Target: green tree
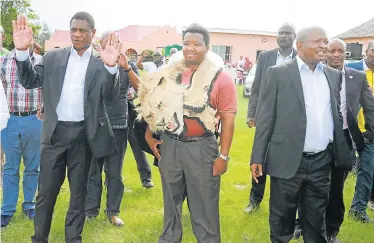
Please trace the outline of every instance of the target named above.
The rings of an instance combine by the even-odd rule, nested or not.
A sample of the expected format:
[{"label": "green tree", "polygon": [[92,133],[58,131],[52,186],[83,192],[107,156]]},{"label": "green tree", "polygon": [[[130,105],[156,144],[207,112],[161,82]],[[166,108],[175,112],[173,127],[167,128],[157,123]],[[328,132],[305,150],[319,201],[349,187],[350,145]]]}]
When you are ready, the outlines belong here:
[{"label": "green tree", "polygon": [[51,31],[49,27],[46,23],[43,23],[43,27],[42,25],[40,32],[39,30],[39,34],[36,38],[36,40],[42,47],[44,51],[45,49],[45,41],[50,39],[51,35]]},{"label": "green tree", "polygon": [[1,14],[1,19],[0,23],[4,29],[5,33],[5,41],[3,42],[3,46],[8,49],[14,49],[12,34],[12,20],[16,20],[19,14],[25,14],[29,20],[29,24],[32,28],[36,37],[41,27],[39,23],[39,18],[38,16],[31,7],[31,0],[21,0],[17,1],[13,0],[0,0]]}]

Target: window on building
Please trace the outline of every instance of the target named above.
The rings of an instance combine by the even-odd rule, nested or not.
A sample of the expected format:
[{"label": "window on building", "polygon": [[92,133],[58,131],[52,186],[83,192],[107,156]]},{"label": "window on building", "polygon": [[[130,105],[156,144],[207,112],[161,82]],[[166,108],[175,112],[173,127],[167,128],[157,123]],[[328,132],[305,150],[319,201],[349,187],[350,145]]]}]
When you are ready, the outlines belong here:
[{"label": "window on building", "polygon": [[214,45],[212,47],[212,51],[221,57],[221,58],[229,63],[231,63],[232,47],[232,46]]}]

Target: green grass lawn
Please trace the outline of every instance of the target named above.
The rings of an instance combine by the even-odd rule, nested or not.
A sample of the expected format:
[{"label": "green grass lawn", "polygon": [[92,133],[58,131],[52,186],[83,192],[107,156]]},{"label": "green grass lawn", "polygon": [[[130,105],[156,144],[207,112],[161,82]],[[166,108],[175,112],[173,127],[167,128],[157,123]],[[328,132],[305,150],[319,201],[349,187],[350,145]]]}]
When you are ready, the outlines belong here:
[{"label": "green grass lawn", "polygon": [[[258,212],[251,215],[242,212],[248,201],[248,197],[251,186],[250,179],[250,172],[248,164],[251,151],[254,130],[247,128],[245,122],[248,99],[242,97],[242,87],[238,88],[239,111],[236,118],[236,124],[234,140],[230,155],[232,159],[229,163],[229,170],[222,178],[220,207],[222,242],[226,243],[255,242],[269,242],[268,206],[269,198],[269,183],[267,187],[267,192]],[[96,220],[86,223],[83,233],[83,241],[89,243],[105,243],[109,242],[134,243],[151,243],[156,242],[162,229],[163,219],[163,206],[160,176],[157,168],[152,166],[153,177],[155,188],[148,190],[142,188],[134,159],[130,148],[124,161],[123,178],[126,189],[122,203],[120,216],[125,222],[125,226],[121,228],[115,228],[107,221],[103,211],[106,200],[103,196],[101,212]],[[33,224],[22,216],[20,204],[22,200],[22,192],[20,198],[18,209],[11,223],[6,229],[1,231],[3,243],[13,243],[30,242],[30,237],[33,233]],[[51,231],[49,239],[51,243],[64,242],[64,222],[69,200],[69,194],[68,185],[66,180],[58,199],[55,209]],[[374,226],[357,223],[346,217],[339,238],[345,243],[360,243],[365,242],[370,243],[374,242]],[[184,204],[183,219],[183,225],[184,231],[183,242],[196,242],[192,233],[188,209]],[[355,177],[349,176],[345,185],[345,204],[348,209],[354,193]],[[369,212],[370,216],[374,217],[374,212]]]}]

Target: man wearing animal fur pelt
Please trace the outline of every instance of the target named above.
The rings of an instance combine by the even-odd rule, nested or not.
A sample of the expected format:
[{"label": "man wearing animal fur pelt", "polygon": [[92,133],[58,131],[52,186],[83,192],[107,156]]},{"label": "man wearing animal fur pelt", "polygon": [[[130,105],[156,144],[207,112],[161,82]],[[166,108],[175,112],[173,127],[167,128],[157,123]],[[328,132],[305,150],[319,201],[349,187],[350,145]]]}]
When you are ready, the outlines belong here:
[{"label": "man wearing animal fur pelt", "polygon": [[[194,234],[198,241],[202,243],[208,242],[221,243],[220,231],[219,208],[220,176],[226,172],[229,159],[229,152],[233,136],[235,115],[237,110],[236,88],[232,79],[208,54],[210,36],[208,30],[194,23],[183,32],[183,52],[184,58],[157,72],[144,77],[141,82],[139,93],[141,105],[139,109],[139,118],[144,119],[148,124],[146,135],[146,140],[155,155],[160,159],[159,166],[162,182],[164,206],[164,228],[158,243],[181,242],[182,238],[181,212],[184,199],[187,197],[191,217],[191,221]],[[217,142],[214,135],[219,119],[221,120],[221,151],[218,150]],[[161,132],[161,139],[157,140],[151,136],[153,132]]]}]

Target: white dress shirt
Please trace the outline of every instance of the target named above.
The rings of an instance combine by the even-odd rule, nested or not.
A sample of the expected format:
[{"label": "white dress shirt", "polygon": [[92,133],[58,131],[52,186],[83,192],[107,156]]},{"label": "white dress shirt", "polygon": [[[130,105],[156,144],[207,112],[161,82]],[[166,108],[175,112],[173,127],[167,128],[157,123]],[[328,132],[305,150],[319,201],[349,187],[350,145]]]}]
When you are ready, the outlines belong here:
[{"label": "white dress shirt", "polygon": [[64,78],[64,81],[60,98],[59,102],[56,109],[57,116],[59,121],[80,121],[84,120],[84,92],[85,78],[88,65],[92,52],[92,46],[86,50],[82,56],[79,56],[76,50],[72,47],[70,54]]},{"label": "white dress shirt", "polygon": [[[70,53],[65,74],[64,79],[63,85],[59,102],[56,109],[57,116],[59,121],[80,121],[84,120],[84,87],[87,68],[92,54],[92,46],[86,50],[82,56],[79,56],[76,50],[72,46]],[[19,61],[25,61],[28,57],[28,51],[22,51],[16,50],[16,59]],[[104,65],[107,70],[112,74],[117,74],[118,66],[111,67]]]},{"label": "white dress shirt", "polygon": [[306,128],[306,134],[304,148],[304,152],[316,153],[325,150],[329,143],[333,141],[333,134],[334,128],[331,104],[330,90],[327,79],[323,71],[323,64],[319,63],[313,72],[297,55],[297,61],[301,79],[304,97],[307,121]]},{"label": "white dress shirt", "polygon": [[285,63],[287,61],[292,60],[293,53],[293,49],[290,54],[291,55],[289,55],[285,57],[284,58],[278,49],[276,64],[277,65]]},{"label": "white dress shirt", "polygon": [[342,71],[343,75],[342,76],[342,85],[340,93],[341,104],[340,105],[340,111],[342,115],[343,119],[343,129],[347,129],[348,128],[347,115],[347,101],[346,96],[347,98],[346,89],[345,72],[345,68],[343,68]]}]

